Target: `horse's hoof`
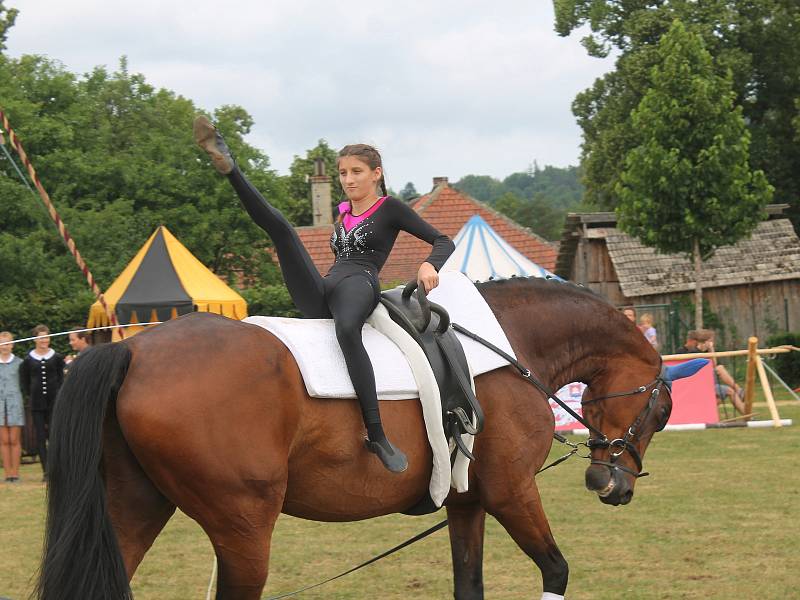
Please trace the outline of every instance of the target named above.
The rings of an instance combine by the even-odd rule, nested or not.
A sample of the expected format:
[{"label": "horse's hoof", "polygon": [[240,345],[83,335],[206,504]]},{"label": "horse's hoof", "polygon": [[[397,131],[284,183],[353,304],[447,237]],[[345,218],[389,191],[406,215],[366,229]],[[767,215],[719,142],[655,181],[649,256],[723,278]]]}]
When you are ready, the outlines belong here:
[{"label": "horse's hoof", "polygon": [[397,473],[404,472],[408,467],[408,462],[404,453],[392,445],[388,440],[384,440],[380,443],[365,439],[365,447],[371,452],[377,455],[387,469],[392,472]]},{"label": "horse's hoof", "polygon": [[220,174],[227,175],[233,170],[234,162],[229,149],[221,135],[213,125],[206,117],[201,115],[195,118],[193,128],[194,138],[197,143],[210,157],[215,168]]}]

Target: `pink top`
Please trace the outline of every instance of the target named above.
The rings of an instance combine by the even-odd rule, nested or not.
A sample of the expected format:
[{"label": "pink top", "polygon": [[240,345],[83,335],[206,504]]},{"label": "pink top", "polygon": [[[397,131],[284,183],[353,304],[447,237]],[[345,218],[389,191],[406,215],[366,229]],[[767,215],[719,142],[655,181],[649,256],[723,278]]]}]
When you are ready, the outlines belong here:
[{"label": "pink top", "polygon": [[349,202],[343,202],[338,205],[339,212],[343,215],[342,223],[346,232],[351,230],[362,221],[372,215],[382,204],[386,198],[386,196],[380,198],[366,211],[358,216],[354,216],[351,211],[351,206]]}]

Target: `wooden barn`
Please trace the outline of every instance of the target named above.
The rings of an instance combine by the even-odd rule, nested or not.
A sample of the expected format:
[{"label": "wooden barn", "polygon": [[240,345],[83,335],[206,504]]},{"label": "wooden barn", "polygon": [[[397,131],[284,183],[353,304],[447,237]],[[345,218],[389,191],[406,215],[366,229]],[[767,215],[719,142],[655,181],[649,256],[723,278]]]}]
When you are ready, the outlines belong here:
[{"label": "wooden barn", "polygon": [[[720,248],[711,259],[704,263],[703,293],[711,308],[725,326],[727,345],[745,347],[748,336],[755,335],[761,339],[780,331],[800,331],[800,241],[791,224],[782,214],[787,205],[770,205],[767,210],[769,218],[758,226],[751,237],[732,246]],[[555,274],[591,288],[618,306],[650,307],[692,302],[695,284],[692,264],[687,256],[660,254],[616,228],[615,213],[572,213],[567,216],[556,265]]]}]

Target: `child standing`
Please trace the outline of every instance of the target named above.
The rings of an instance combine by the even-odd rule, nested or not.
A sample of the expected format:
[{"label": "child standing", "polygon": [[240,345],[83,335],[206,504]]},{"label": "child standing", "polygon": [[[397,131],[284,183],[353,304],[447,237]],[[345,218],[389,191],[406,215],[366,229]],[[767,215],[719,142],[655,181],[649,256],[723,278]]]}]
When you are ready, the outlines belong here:
[{"label": "child standing", "polygon": [[23,397],[20,382],[20,368],[23,361],[12,353],[13,347],[13,336],[10,332],[4,331],[0,333],[0,451],[6,482],[15,483],[19,481],[19,470],[21,454],[21,431],[24,424],[24,418]]},{"label": "child standing", "polygon": [[653,322],[653,316],[649,313],[644,313],[640,316],[639,323],[639,328],[648,341],[654,348],[658,349],[659,346],[657,336],[657,332]]}]

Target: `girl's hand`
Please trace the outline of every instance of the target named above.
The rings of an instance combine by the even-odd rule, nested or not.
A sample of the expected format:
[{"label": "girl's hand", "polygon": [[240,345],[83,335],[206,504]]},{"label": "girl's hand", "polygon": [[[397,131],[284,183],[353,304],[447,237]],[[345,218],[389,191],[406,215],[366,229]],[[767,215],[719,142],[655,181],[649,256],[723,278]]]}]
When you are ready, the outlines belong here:
[{"label": "girl's hand", "polygon": [[424,262],[419,269],[418,274],[418,284],[424,287],[426,294],[439,285],[439,276],[435,268],[429,262]]}]

